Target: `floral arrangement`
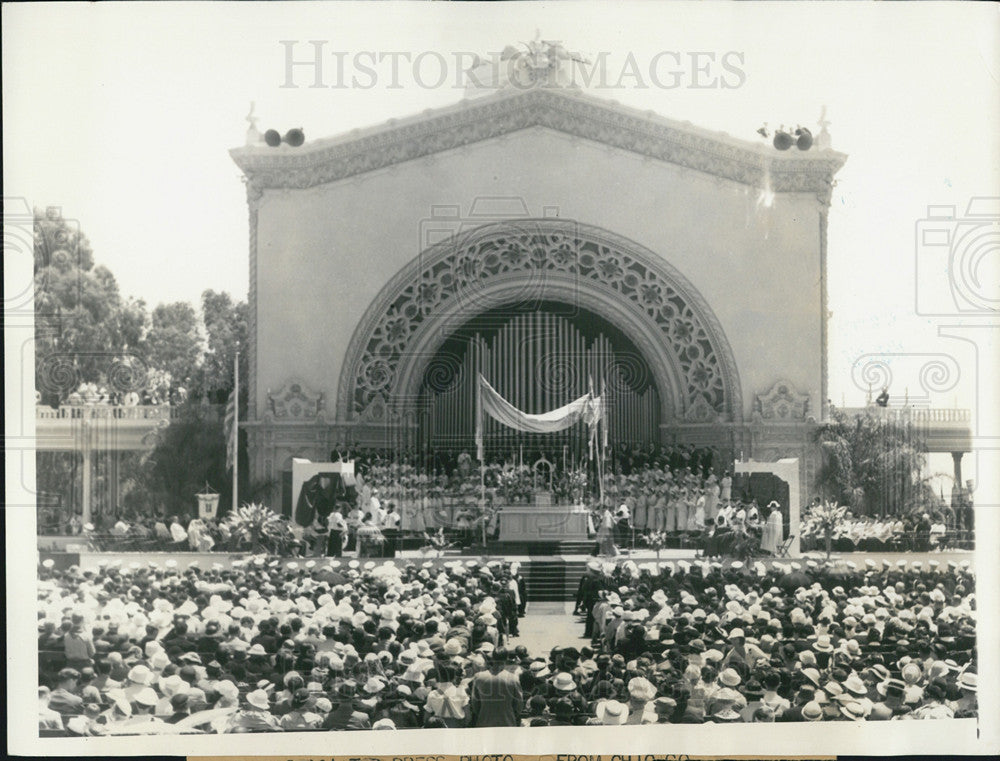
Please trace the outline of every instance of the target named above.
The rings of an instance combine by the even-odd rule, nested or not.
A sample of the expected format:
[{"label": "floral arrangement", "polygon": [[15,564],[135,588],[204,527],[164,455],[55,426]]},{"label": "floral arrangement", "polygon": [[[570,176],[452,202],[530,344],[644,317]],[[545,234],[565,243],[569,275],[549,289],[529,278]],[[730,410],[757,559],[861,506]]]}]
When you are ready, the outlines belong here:
[{"label": "floral arrangement", "polygon": [[443,554],[445,550],[453,546],[454,542],[449,541],[445,535],[442,527],[435,531],[424,531],[424,537],[428,544],[420,548],[420,552],[425,555],[429,555],[435,552],[439,557]]},{"label": "floral arrangement", "polygon": [[588,485],[588,479],[586,471],[581,469],[560,472],[556,477],[553,486],[554,498],[558,504],[577,504],[582,502]]},{"label": "floral arrangement", "polygon": [[254,552],[269,551],[278,554],[288,554],[296,539],[288,520],[277,514],[265,505],[250,503],[231,511],[220,523],[220,527],[229,533],[234,549]]},{"label": "floral arrangement", "polygon": [[659,566],[661,551],[666,547],[668,538],[666,532],[657,530],[649,530],[641,537],[644,543],[655,551],[657,560],[657,566]]},{"label": "floral arrangement", "polygon": [[498,493],[506,504],[515,505],[529,503],[534,492],[534,474],[530,466],[522,465],[503,470],[499,475]]},{"label": "floral arrangement", "polygon": [[840,506],[837,502],[825,501],[811,509],[806,519],[814,528],[817,534],[825,538],[827,556],[830,556],[832,538],[845,521],[849,510],[848,506]]}]

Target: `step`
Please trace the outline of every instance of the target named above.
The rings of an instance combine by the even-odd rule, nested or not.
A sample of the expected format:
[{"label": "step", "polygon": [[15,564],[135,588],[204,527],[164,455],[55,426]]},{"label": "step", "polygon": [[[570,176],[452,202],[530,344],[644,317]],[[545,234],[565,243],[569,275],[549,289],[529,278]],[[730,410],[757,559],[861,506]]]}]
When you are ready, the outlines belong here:
[{"label": "step", "polygon": [[549,602],[574,600],[580,579],[585,571],[585,562],[578,560],[568,561],[561,558],[541,559],[532,558],[527,566],[521,569],[525,576],[527,597],[528,601],[542,601]]}]

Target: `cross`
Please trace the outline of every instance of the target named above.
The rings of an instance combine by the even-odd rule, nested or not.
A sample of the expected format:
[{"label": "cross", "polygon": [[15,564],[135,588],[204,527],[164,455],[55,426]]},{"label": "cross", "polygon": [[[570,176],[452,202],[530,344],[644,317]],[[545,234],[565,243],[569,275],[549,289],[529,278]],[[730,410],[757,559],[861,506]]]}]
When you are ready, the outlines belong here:
[{"label": "cross", "polygon": [[817,124],[822,128],[820,129],[824,132],[828,131],[826,129],[831,123],[826,117],[826,107],[824,104],[821,108],[821,113]]}]

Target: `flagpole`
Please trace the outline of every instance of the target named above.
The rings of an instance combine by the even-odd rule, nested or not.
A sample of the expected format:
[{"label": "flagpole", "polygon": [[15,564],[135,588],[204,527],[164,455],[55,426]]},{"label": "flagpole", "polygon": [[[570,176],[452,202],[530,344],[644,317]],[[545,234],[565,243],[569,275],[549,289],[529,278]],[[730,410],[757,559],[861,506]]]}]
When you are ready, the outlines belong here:
[{"label": "flagpole", "polygon": [[234,408],[233,429],[232,433],[233,439],[232,445],[233,449],[233,476],[232,499],[232,509],[235,514],[238,508],[238,444],[239,438],[238,433],[239,377],[239,350],[237,349],[234,360]]},{"label": "flagpole", "polygon": [[486,507],[485,484],[485,448],[483,438],[482,402],[482,375],[477,373],[476,402],[476,434],[477,454],[480,464],[480,511],[481,531],[483,547],[485,552],[487,532],[486,519],[487,512]]}]

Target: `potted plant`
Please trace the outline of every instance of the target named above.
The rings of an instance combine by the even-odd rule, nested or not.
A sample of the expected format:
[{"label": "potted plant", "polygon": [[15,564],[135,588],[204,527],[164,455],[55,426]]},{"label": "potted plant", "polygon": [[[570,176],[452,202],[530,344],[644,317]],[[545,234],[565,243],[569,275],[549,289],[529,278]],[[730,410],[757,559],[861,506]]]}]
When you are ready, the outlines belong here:
[{"label": "potted plant", "polygon": [[658,570],[660,566],[660,552],[666,547],[667,541],[667,535],[665,531],[649,530],[643,536],[643,540],[646,545],[654,549],[656,556],[656,564]]},{"label": "potted plant", "polygon": [[830,560],[833,532],[844,521],[847,510],[847,506],[840,506],[835,502],[827,501],[816,507],[811,517],[815,520],[825,540],[826,560]]},{"label": "potted plant", "polygon": [[425,531],[424,536],[426,543],[420,550],[421,554],[426,557],[441,557],[446,549],[452,547],[454,543],[448,540],[444,533],[443,528],[439,528],[436,532]]}]

